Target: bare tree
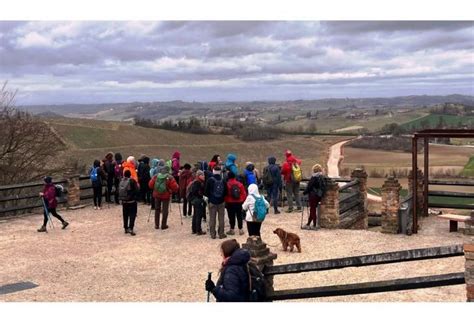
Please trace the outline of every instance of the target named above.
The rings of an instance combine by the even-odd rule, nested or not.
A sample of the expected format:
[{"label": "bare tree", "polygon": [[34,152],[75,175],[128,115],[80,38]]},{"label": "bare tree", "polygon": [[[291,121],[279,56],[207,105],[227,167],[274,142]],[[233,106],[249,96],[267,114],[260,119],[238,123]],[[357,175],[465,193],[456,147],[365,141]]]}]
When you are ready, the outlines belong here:
[{"label": "bare tree", "polygon": [[14,108],[14,101],[16,93],[8,90],[6,81],[0,91],[0,185],[12,184],[26,182],[38,179],[47,174],[57,174],[59,170],[65,169],[63,163],[58,163],[55,158],[59,152],[65,149],[64,145],[51,130],[47,124],[39,120],[28,113]]}]

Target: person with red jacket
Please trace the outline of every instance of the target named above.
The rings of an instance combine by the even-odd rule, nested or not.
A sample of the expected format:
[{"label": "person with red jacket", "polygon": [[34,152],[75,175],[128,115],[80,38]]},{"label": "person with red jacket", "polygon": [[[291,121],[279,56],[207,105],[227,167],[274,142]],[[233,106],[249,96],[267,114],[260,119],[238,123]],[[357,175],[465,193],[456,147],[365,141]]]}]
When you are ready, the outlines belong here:
[{"label": "person with red jacket", "polygon": [[161,230],[166,230],[168,227],[167,223],[169,206],[170,201],[172,193],[178,193],[179,187],[175,179],[169,174],[170,170],[168,166],[164,166],[157,175],[153,176],[149,183],[149,188],[153,190],[153,197],[155,200],[155,229],[160,229],[160,218],[161,210],[163,210],[163,215],[161,225]]},{"label": "person with red jacket", "polygon": [[191,169],[191,165],[187,163],[183,166],[183,168],[179,174],[179,194],[181,199],[182,197],[183,201],[183,216],[192,216],[192,207],[191,202],[187,200],[186,191],[188,186],[192,183],[193,179],[193,175]]},{"label": "person with red jacket", "polygon": [[56,194],[56,190],[55,186],[52,182],[52,177],[48,176],[43,179],[45,183],[43,190],[39,195],[43,199],[45,208],[44,213],[44,219],[42,227],[37,230],[39,232],[48,232],[46,227],[48,220],[48,213],[50,213],[55,217],[61,221],[62,225],[62,229],[64,229],[70,224],[62,218],[56,211],[57,205]]},{"label": "person with red jacket", "polygon": [[227,193],[225,197],[225,207],[226,207],[230,225],[230,230],[226,234],[230,235],[234,235],[235,222],[237,217],[237,221],[240,235],[244,234],[243,228],[242,211],[242,205],[245,200],[247,196],[246,190],[244,186],[241,182],[237,181],[233,172],[229,172],[228,177],[227,184]]},{"label": "person with red jacket", "polygon": [[286,159],[285,163],[283,163],[281,171],[281,175],[283,176],[285,188],[287,196],[289,209],[288,207],[287,212],[293,212],[293,196],[296,202],[297,210],[300,211],[301,209],[301,200],[299,194],[300,187],[300,183],[294,180],[292,174],[293,170],[292,168],[293,164],[301,165],[301,160],[300,160],[293,156],[292,152],[288,149],[285,153]]}]

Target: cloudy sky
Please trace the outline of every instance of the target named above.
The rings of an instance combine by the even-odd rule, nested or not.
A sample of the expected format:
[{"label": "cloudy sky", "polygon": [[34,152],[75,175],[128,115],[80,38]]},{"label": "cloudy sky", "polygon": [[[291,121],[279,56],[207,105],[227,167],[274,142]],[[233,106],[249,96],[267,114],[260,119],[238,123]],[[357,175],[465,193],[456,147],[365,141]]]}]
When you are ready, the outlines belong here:
[{"label": "cloudy sky", "polygon": [[186,100],[211,101],[313,99],[335,97],[373,97],[428,94],[474,94],[474,25],[472,21],[414,22],[361,22],[273,22],[269,21],[215,22],[196,21],[162,22],[22,22],[2,21],[0,25],[0,81],[8,80],[10,88],[18,90],[17,104],[101,103],[114,102]]}]

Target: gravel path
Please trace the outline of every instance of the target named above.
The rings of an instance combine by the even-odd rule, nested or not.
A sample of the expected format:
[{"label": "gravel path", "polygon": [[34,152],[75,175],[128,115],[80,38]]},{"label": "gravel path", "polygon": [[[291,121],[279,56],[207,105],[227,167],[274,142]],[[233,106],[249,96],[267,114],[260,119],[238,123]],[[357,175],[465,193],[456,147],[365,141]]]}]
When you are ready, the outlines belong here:
[{"label": "gravel path", "polygon": [[[148,207],[140,206],[136,227],[137,236],[124,235],[122,228],[121,206],[95,211],[90,207],[81,210],[60,212],[72,224],[65,230],[59,230],[59,223],[55,222],[55,229],[46,234],[35,232],[42,220],[42,215],[33,215],[0,222],[0,285],[24,281],[30,281],[39,284],[38,288],[0,296],[0,301],[159,301],[204,302],[206,295],[204,284],[208,271],[212,271],[215,279],[220,264],[219,247],[220,240],[211,240],[208,235],[197,237],[190,233],[191,220],[187,217],[181,227],[177,205],[173,204],[168,231],[154,230],[152,222],[147,223]],[[400,250],[462,243],[462,235],[458,233],[448,233],[448,222],[434,218],[422,219],[422,230],[416,236],[388,235],[373,231],[332,230],[304,231],[299,229],[301,214],[291,213],[278,215],[269,214],[263,226],[262,237],[278,255],[277,264],[298,262]],[[464,271],[464,257],[443,259],[359,268],[352,268],[322,272],[275,276],[275,289],[282,289],[362,282]],[[465,285],[456,286],[408,291],[316,299],[305,301],[465,301]],[[300,235],[303,250],[302,254],[282,252],[278,239],[272,232],[277,226]],[[242,243],[247,239],[245,235],[236,237]]]}]

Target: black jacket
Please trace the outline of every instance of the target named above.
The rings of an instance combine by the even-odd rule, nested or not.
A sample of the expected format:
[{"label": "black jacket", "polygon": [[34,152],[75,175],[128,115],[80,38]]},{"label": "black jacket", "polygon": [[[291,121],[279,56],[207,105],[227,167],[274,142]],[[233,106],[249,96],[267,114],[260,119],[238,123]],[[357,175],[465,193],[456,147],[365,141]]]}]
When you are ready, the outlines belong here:
[{"label": "black jacket", "polygon": [[324,181],[325,179],[323,175],[321,173],[320,175],[312,176],[306,188],[303,193],[305,195],[315,196],[322,197],[317,195],[319,194],[317,193],[319,189],[322,189],[322,185],[321,181]]},{"label": "black jacket", "polygon": [[242,302],[249,301],[249,277],[247,265],[250,259],[250,255],[248,251],[244,249],[237,249],[228,260],[217,282],[216,286],[212,292],[215,297],[217,302]]}]

